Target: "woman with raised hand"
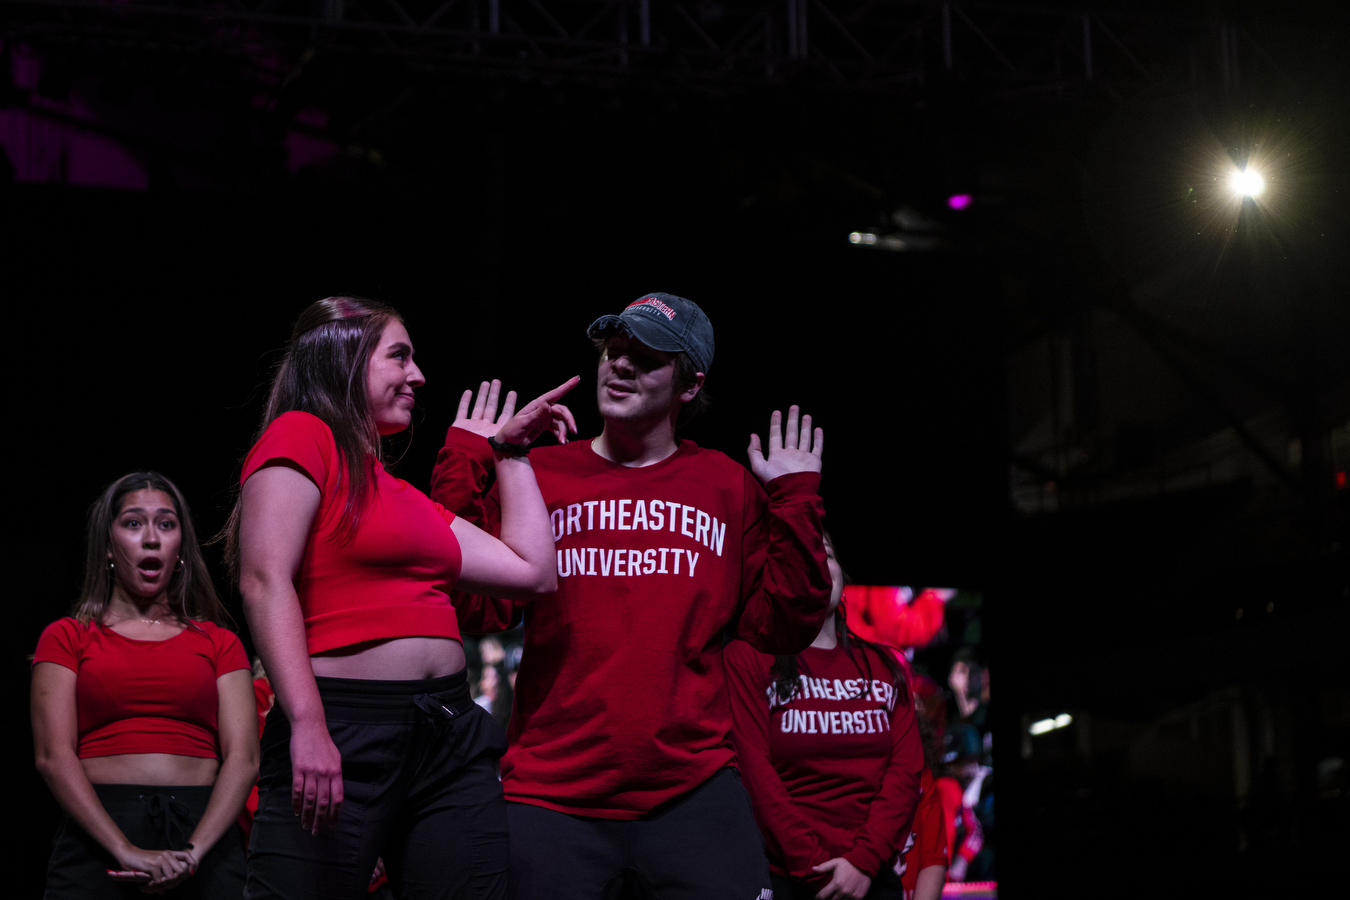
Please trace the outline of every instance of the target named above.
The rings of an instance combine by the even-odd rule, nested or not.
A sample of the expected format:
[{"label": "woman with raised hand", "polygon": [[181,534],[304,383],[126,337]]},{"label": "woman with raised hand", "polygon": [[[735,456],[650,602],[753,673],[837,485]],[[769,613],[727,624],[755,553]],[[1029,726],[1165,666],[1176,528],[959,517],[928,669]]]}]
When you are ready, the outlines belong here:
[{"label": "woman with raised hand", "polygon": [[800,654],[776,657],[761,653],[742,641],[731,642],[724,651],[737,761],[765,842],[776,900],[902,900],[905,893],[891,866],[905,847],[920,794],[923,755],[906,668],[891,649],[863,640],[849,630],[842,604],[845,579],[828,534],[824,543],[833,583],[830,614],[813,643]]},{"label": "woman with raised hand", "polygon": [[556,580],[551,526],[525,451],[547,429],[564,438],[572,416],[554,402],[574,386],[576,378],[539,398],[505,421],[493,440],[505,523],[498,540],[452,514],[383,468],[380,439],[410,427],[415,389],[425,383],[399,313],[377,301],[332,296],[303,311],[275,375],[258,438],[243,463],[239,498],[226,534],[227,557],[239,582],[252,634],[277,696],[263,733],[259,805],[251,837],[247,897],[361,897],[381,856],[396,895],[411,897],[503,897],[508,856],[505,808],[495,766],[506,745],[500,727],[470,699],[460,634],[449,594],[454,587],[511,598],[553,592]]},{"label": "woman with raised hand", "polygon": [[89,510],[85,581],[73,612],[44,629],[34,658],[31,707],[37,766],[65,813],[49,864],[46,899],[138,897],[133,887],[183,898],[239,898],[244,886],[244,848],[236,820],[258,772],[258,743],[249,662],[237,637],[224,627],[228,617],[215,592],[200,551],[186,503],[176,486],[159,473],[138,471],[111,483]]}]

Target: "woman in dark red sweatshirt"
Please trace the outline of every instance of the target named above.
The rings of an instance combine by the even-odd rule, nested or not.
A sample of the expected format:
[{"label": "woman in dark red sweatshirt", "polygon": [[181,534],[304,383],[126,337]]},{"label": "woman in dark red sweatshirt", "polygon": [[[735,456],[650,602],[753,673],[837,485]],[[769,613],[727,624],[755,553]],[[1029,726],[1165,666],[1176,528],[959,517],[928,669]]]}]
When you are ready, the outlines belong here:
[{"label": "woman in dark red sweatshirt", "polygon": [[906,837],[919,799],[923,756],[906,669],[894,652],[862,640],[848,630],[842,607],[844,578],[829,538],[825,540],[832,580],[831,614],[812,645],[796,656],[769,656],[735,640],[724,651],[737,761],[764,837],[777,900],[820,899],[902,898],[900,883],[890,868]]}]

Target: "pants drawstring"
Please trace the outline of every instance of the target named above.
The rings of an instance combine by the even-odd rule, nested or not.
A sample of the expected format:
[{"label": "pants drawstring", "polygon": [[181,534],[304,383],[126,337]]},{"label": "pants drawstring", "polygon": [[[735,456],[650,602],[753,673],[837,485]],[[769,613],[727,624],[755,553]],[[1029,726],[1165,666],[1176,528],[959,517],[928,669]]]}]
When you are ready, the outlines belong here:
[{"label": "pants drawstring", "polygon": [[422,693],[413,696],[414,703],[434,722],[452,720],[458,717],[459,713],[438,700],[434,695]]},{"label": "pants drawstring", "polygon": [[174,796],[161,793],[155,793],[145,797],[147,810],[154,827],[164,838],[168,849],[181,850],[187,848],[193,825],[190,809]]}]

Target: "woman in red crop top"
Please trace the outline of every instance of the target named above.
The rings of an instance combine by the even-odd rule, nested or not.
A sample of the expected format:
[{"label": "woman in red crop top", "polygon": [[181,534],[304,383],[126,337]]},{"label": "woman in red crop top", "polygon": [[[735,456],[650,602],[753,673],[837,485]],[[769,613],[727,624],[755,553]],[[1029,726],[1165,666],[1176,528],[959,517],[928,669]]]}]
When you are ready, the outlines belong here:
[{"label": "woman in red crop top", "polygon": [[301,314],[275,375],[257,440],[243,463],[239,498],[226,533],[227,557],[240,585],[248,621],[278,700],[264,726],[258,809],[250,838],[248,897],[362,897],[378,856],[383,858],[396,895],[494,898],[504,894],[507,863],[505,808],[495,766],[506,745],[501,730],[470,698],[458,625],[448,597],[453,586],[511,598],[553,592],[556,582],[552,529],[524,448],[543,431],[576,429],[569,412],[553,403],[577,383],[575,378],[512,415],[516,398],[510,394],[497,438],[498,482],[510,520],[498,540],[449,512],[382,468],[380,439],[410,427],[415,389],[424,383],[406,328],[393,308],[360,298],[334,297],[314,303]]},{"label": "woman in red crop top", "polygon": [[891,650],[860,639],[849,631],[841,604],[845,579],[829,537],[825,538],[827,559],[833,581],[830,616],[811,646],[797,656],[768,656],[736,640],[724,652],[737,762],[765,840],[775,897],[779,900],[862,900],[902,900],[903,890],[891,866],[907,838],[920,793],[922,750],[905,668]]},{"label": "woman in red crop top", "polygon": [[[148,472],[127,475],[108,486],[90,510],[84,585],[72,615],[45,628],[34,656],[31,705],[37,767],[66,813],[49,864],[45,896],[51,900],[140,896],[131,886],[113,879],[135,881],[174,897],[239,898],[243,888],[245,853],[236,820],[257,774],[258,752],[251,674],[239,638],[221,626],[227,620],[197,545],[186,503],[177,488],[160,474]],[[109,877],[111,871],[141,874]]]}]

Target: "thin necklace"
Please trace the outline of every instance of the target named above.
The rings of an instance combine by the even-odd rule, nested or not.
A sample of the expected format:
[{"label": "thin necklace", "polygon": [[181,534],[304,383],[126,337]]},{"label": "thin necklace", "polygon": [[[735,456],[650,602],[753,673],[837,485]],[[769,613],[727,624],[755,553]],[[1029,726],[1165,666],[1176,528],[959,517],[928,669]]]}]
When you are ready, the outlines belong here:
[{"label": "thin necklace", "polygon": [[110,627],[121,622],[132,620],[136,620],[155,625],[163,624],[162,620],[158,618],[152,619],[148,619],[138,616],[127,616],[123,618],[106,624]]}]

